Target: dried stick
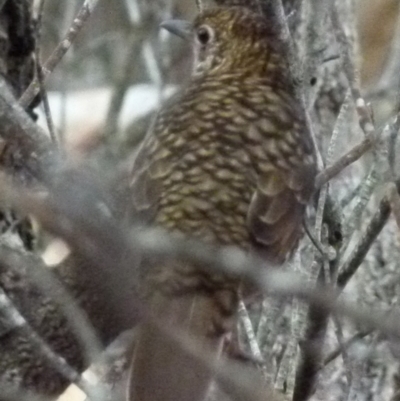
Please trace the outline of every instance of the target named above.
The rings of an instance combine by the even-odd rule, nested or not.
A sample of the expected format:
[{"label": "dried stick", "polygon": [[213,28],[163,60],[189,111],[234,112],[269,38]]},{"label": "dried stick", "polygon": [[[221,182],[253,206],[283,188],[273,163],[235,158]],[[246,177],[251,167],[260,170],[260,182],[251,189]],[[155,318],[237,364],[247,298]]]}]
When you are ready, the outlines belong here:
[{"label": "dried stick", "polygon": [[398,191],[396,185],[393,183],[389,183],[388,186],[387,191],[387,195],[393,215],[395,218],[398,227],[400,230],[400,200]]},{"label": "dried stick", "polygon": [[326,167],[323,171],[318,174],[316,178],[316,188],[320,188],[326,183],[337,175],[347,167],[356,161],[372,148],[375,142],[369,137],[363,140],[362,142],[355,146],[348,152],[337,160],[330,166]]},{"label": "dried stick", "polygon": [[56,136],[55,129],[51,113],[47,92],[44,85],[44,77],[41,65],[41,61],[39,45],[41,36],[41,28],[43,12],[45,0],[41,0],[39,6],[37,21],[37,43],[35,49],[35,64],[37,77],[40,89],[40,93],[42,98],[46,121],[52,141],[56,143],[58,140]]},{"label": "dried stick", "polygon": [[[21,189],[12,188],[2,180],[0,187],[5,198],[20,210],[34,214],[46,229],[63,238],[77,251],[96,261],[100,273],[111,266],[121,267],[117,275],[114,267],[108,274],[110,279],[118,290],[112,298],[122,301],[117,303],[119,311],[130,314],[137,313],[143,315],[138,306],[142,304],[132,293],[128,277],[132,275],[132,268],[137,262],[137,253],[155,258],[167,258],[187,260],[205,271],[220,272],[233,277],[242,277],[250,281],[264,292],[279,297],[296,296],[319,307],[347,316],[357,323],[365,325],[365,327],[379,329],[385,334],[400,338],[400,322],[392,316],[388,319],[386,314],[378,311],[364,310],[359,306],[353,306],[342,299],[338,299],[338,293],[328,287],[314,288],[299,278],[298,275],[280,270],[266,269],[264,260],[236,248],[211,246],[192,239],[177,239],[160,229],[135,230],[129,235],[105,215],[103,209],[93,209],[93,194],[87,187],[87,182],[79,183],[62,183],[60,187],[54,186],[50,187],[51,196],[44,198]],[[128,284],[128,299],[117,299],[123,291]],[[74,195],[79,192],[79,199]],[[124,311],[126,304],[128,309]]]},{"label": "dried stick", "polygon": [[[42,67],[43,76],[43,80],[46,80],[58,64],[69,49],[88,19],[91,15],[99,0],[86,0],[77,14],[72,24],[64,38],[57,46]],[[28,107],[34,98],[40,91],[40,86],[37,76],[31,83],[19,100],[20,105],[24,108]]]},{"label": "dried stick", "polygon": [[335,332],[337,340],[339,344],[340,352],[341,353],[345,370],[345,374],[347,379],[347,383],[345,391],[345,395],[344,399],[347,400],[349,394],[352,386],[353,380],[353,374],[350,361],[347,350],[345,346],[343,331],[342,324],[338,316],[333,315],[333,320],[335,327]]},{"label": "dried stick", "polygon": [[339,0],[335,0],[332,4],[331,13],[330,13],[333,26],[335,30],[337,40],[340,45],[342,50],[343,66],[345,72],[348,80],[351,92],[359,118],[359,124],[367,139],[373,141],[376,136],[374,124],[369,110],[361,94],[358,75],[356,71],[355,62],[350,41],[346,33],[339,15],[338,8]]},{"label": "dried stick", "polygon": [[0,156],[0,163],[7,171],[18,172],[18,178],[28,182],[35,178],[39,178],[42,172],[46,170],[51,159],[55,158],[55,149],[45,132],[36,125],[17,102],[8,88],[4,80],[0,79],[0,124],[2,128],[0,131],[0,139],[3,143],[3,147]]},{"label": "dried stick", "polygon": [[327,365],[333,361],[339,356],[341,355],[343,348],[347,349],[356,342],[362,339],[371,333],[371,331],[366,331],[364,332],[359,332],[353,335],[352,337],[345,341],[335,349],[328,354],[325,358],[323,362],[323,367],[327,366]]},{"label": "dried stick", "polygon": [[390,215],[390,204],[387,198],[385,196],[380,203],[377,210],[367,226],[354,250],[340,268],[337,283],[339,288],[344,288],[348,282],[355,273],[365,257],[371,246],[385,225]]},{"label": "dried stick", "polygon": [[239,304],[238,313],[246,334],[252,354],[255,357],[259,360],[263,359],[254,331],[253,325],[250,318],[246,307],[242,299]]}]

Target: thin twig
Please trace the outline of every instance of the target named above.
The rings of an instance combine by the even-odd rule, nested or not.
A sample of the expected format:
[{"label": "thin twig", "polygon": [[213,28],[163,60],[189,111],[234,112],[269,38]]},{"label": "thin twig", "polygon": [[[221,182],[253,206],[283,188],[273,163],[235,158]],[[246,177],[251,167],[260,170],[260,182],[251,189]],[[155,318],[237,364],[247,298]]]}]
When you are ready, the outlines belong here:
[{"label": "thin twig", "polygon": [[337,282],[339,288],[344,288],[350,279],[355,273],[360,265],[363,261],[372,244],[375,240],[385,225],[390,215],[390,204],[386,197],[381,200],[381,201],[376,212],[375,213],[368,224],[355,248],[348,258],[343,264],[339,270],[339,274]]},{"label": "thin twig", "polygon": [[398,191],[395,184],[393,183],[389,183],[388,186],[387,191],[387,195],[393,215],[395,218],[398,227],[400,230],[400,199]]},{"label": "thin twig", "polygon": [[347,167],[356,161],[361,157],[373,147],[374,142],[369,138],[365,138],[360,144],[354,146],[351,150],[341,157],[333,164],[324,169],[322,172],[317,175],[315,187],[319,188],[337,175]]},{"label": "thin twig", "polygon": [[52,117],[47,92],[44,83],[44,77],[42,69],[41,64],[40,50],[39,45],[41,37],[41,28],[44,6],[45,0],[41,0],[39,7],[37,21],[37,43],[35,49],[35,54],[36,62],[35,64],[37,77],[40,89],[40,92],[43,103],[45,114],[46,121],[52,141],[56,144],[58,142]]},{"label": "thin twig", "polygon": [[[132,268],[137,262],[137,252],[154,258],[186,260],[205,271],[223,273],[233,277],[242,277],[254,284],[264,292],[275,296],[284,297],[296,296],[319,307],[347,316],[356,323],[363,324],[367,328],[376,328],[385,334],[400,338],[400,320],[377,311],[365,310],[360,306],[353,306],[342,299],[338,299],[338,292],[328,287],[314,288],[295,274],[278,269],[266,269],[263,259],[236,248],[215,246],[199,242],[195,239],[176,238],[159,229],[136,229],[130,235],[106,215],[103,209],[93,208],[92,192],[87,186],[87,181],[81,182],[75,176],[75,182],[61,183],[61,187],[50,187],[51,195],[45,198],[22,189],[12,187],[4,181],[0,181],[0,186],[4,199],[14,205],[17,209],[34,214],[47,230],[61,237],[76,251],[96,261],[98,270],[106,273],[110,285],[115,283],[119,291],[113,296],[122,295],[124,282],[128,281],[128,296],[122,303],[118,302],[118,310],[124,309],[124,305],[129,307],[125,312],[130,315],[143,312],[138,311],[138,307],[143,304],[132,292],[129,278],[132,274]],[[121,267],[117,275],[114,266]],[[78,186],[80,191],[78,199],[76,195]],[[81,188],[85,185],[87,194]]]},{"label": "thin twig", "polygon": [[[43,74],[43,78],[45,81],[69,49],[83,27],[91,15],[99,0],[86,0],[77,14],[72,24],[64,38],[56,47],[50,56],[46,61],[42,67]],[[24,108],[28,107],[37,94],[39,93],[40,89],[38,78],[36,77],[31,83],[19,100],[20,105]]]},{"label": "thin twig", "polygon": [[[238,313],[241,323],[245,331],[252,356],[254,356],[257,361],[263,361],[263,357],[257,340],[251,320],[246,307],[242,299],[239,304]],[[261,370],[268,386],[272,386],[272,381],[270,382],[268,381],[269,377],[266,367],[263,362],[261,365]]]},{"label": "thin twig", "polygon": [[262,355],[255,335],[253,326],[246,307],[243,301],[240,301],[238,311],[239,316],[243,325],[249,343],[250,349],[252,353],[257,359],[262,360]]},{"label": "thin twig", "polygon": [[351,389],[353,380],[353,376],[351,368],[351,365],[344,339],[342,324],[341,323],[338,316],[333,315],[333,321],[335,326],[335,330],[336,336],[339,346],[342,357],[345,370],[345,374],[347,378],[347,384],[345,392],[345,396],[344,399],[347,400],[349,394]]},{"label": "thin twig", "polygon": [[331,13],[330,13],[333,26],[335,30],[338,43],[341,45],[342,52],[343,66],[345,72],[348,80],[351,92],[359,118],[359,124],[367,139],[373,141],[376,136],[374,123],[369,110],[361,94],[359,82],[359,77],[355,67],[356,63],[354,59],[352,46],[346,33],[339,15],[338,8],[339,4],[338,0],[332,1]]},{"label": "thin twig", "polygon": [[360,340],[365,337],[371,333],[371,331],[366,331],[364,332],[359,332],[353,335],[352,337],[345,341],[335,349],[328,354],[325,358],[323,362],[323,366],[325,367],[341,355],[343,348],[347,349],[356,342]]}]

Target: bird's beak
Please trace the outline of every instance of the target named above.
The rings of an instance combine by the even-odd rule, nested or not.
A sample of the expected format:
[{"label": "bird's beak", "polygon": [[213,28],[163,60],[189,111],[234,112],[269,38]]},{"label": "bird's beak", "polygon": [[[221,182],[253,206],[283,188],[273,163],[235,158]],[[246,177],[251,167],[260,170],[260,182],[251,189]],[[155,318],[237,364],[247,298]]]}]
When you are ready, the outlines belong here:
[{"label": "bird's beak", "polygon": [[190,38],[192,31],[192,25],[190,22],[183,20],[168,20],[161,23],[160,27],[165,29],[171,33],[176,35],[186,40]]}]

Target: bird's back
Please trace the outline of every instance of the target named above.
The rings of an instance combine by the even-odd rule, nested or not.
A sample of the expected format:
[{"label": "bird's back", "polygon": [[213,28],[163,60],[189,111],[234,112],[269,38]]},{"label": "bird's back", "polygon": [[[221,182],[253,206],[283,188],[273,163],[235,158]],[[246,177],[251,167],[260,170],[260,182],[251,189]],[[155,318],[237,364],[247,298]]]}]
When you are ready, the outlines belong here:
[{"label": "bird's back", "polygon": [[[202,77],[191,82],[170,105],[161,111],[154,124],[152,133],[147,139],[138,158],[140,165],[135,168],[136,177],[133,183],[133,194],[141,191],[136,184],[146,188],[153,188],[148,193],[143,205],[152,216],[150,220],[166,229],[197,237],[204,241],[226,245],[236,245],[246,249],[253,245],[262,249],[264,244],[258,244],[249,225],[249,211],[252,199],[261,181],[274,177],[281,189],[289,188],[281,199],[291,210],[298,208],[301,215],[312,187],[312,181],[308,176],[313,166],[303,160],[304,154],[311,155],[311,147],[308,137],[304,138],[306,127],[294,95],[287,91],[286,83],[270,77],[256,77],[239,73],[220,76]],[[294,175],[303,182],[297,194],[285,181]]]}]

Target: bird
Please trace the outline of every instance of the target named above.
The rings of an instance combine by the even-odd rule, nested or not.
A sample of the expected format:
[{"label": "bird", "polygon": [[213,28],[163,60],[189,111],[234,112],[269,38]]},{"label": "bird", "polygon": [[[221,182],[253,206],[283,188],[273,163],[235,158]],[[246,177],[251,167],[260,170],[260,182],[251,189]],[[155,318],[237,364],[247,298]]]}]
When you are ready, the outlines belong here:
[{"label": "bird", "polygon": [[[144,224],[162,228],[177,238],[192,238],[217,246],[234,246],[265,259],[266,268],[283,264],[295,250],[302,235],[307,204],[313,192],[316,173],[316,158],[302,103],[298,98],[290,72],[290,66],[274,24],[254,10],[239,6],[214,6],[203,9],[192,22],[173,20],[162,23],[164,28],[188,41],[193,49],[193,68],[189,81],[157,114],[135,157],[129,185],[129,205],[135,220]],[[154,260],[142,261],[139,277],[140,290],[152,316],[160,317],[165,327],[184,330],[200,349],[212,350],[216,360],[219,356],[224,338],[233,328],[242,284],[241,279],[218,272],[206,272],[188,260]],[[143,322],[139,329],[130,372],[128,396],[130,401],[199,401],[205,399],[211,382],[209,370],[191,366],[193,361],[170,344],[162,332],[149,323]]]}]

